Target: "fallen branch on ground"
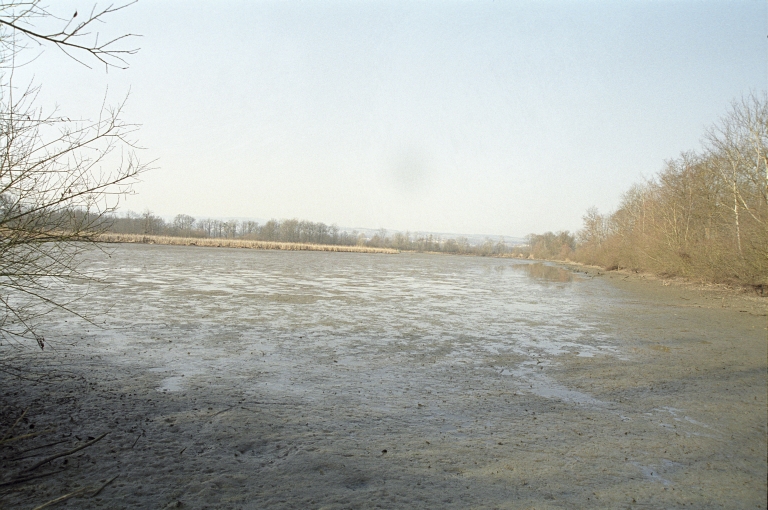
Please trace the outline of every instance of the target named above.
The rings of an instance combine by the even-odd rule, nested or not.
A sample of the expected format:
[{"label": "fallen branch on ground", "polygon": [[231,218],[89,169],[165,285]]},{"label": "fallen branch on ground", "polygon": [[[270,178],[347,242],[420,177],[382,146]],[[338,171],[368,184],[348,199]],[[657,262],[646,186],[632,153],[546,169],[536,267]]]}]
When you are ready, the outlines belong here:
[{"label": "fallen branch on ground", "polygon": [[41,461],[26,469],[21,471],[21,473],[32,471],[43,465],[56,459],[62,457],[70,455],[90,446],[101,440],[103,438],[109,433],[107,431],[100,436],[80,446],[68,451],[53,455]]},{"label": "fallen branch on ground", "polygon": [[[26,449],[27,450],[22,450],[18,452],[18,456],[32,451],[50,447],[63,443],[68,441],[65,439],[49,443],[44,445]],[[35,457],[41,454],[31,454],[33,455],[16,457],[8,460],[15,461],[23,460],[25,459]]]},{"label": "fallen branch on ground", "polygon": [[92,488],[86,487],[47,502],[39,506],[34,508],[33,510],[41,510],[55,504],[66,500],[84,493]]},{"label": "fallen branch on ground", "polygon": [[102,490],[119,476],[119,474],[117,474],[102,485],[90,496],[92,498],[97,496]]},{"label": "fallen branch on ground", "polygon": [[0,486],[9,486],[39,478],[45,477],[65,471],[63,470],[58,470],[60,471],[55,471],[47,473],[39,474],[20,478],[16,478],[12,480],[5,482],[0,483]]},{"label": "fallen branch on ground", "polygon": [[33,432],[19,436],[12,437],[4,440],[0,441],[0,445],[23,439],[31,438],[36,436],[55,431],[55,429],[45,429],[45,430]]},{"label": "fallen branch on ground", "polygon": [[208,417],[214,417],[226,412],[234,408],[235,407],[230,407],[217,412],[210,416]]},{"label": "fallen branch on ground", "polygon": [[28,410],[28,408],[23,411],[23,412],[10,428],[9,428],[0,440],[0,444],[2,444],[11,433],[18,423],[23,419],[26,414]]}]

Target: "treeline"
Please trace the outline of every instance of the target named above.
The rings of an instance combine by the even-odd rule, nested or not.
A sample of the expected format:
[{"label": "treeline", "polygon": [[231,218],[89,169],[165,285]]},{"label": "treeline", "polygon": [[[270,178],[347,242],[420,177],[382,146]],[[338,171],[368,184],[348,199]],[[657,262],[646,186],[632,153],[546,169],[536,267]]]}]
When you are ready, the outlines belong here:
[{"label": "treeline", "polygon": [[367,237],[363,232],[341,230],[338,226],[296,219],[280,220],[273,219],[261,224],[255,221],[200,219],[184,214],[177,215],[170,223],[148,211],[141,214],[129,212],[122,216],[114,216],[110,219],[108,231],[117,234],[134,234],[152,236],[166,236],[192,238],[205,238],[238,239],[271,242],[315,244],[345,246],[361,246],[373,248],[388,248],[404,251],[433,252],[490,256],[524,256],[518,247],[510,246],[501,240],[486,239],[482,244],[470,244],[467,238],[444,238],[430,234],[399,232],[389,235],[384,228]]},{"label": "treeline", "polygon": [[568,231],[562,231],[557,233],[549,232],[542,234],[531,234],[526,237],[528,244],[514,249],[523,256],[538,259],[563,260],[570,260],[576,248],[576,237]]},{"label": "treeline", "polygon": [[589,209],[583,219],[584,223],[575,240],[564,238],[558,243],[555,235],[529,237],[533,253],[546,253],[552,259],[570,259],[607,268],[646,271],[667,276],[682,276],[705,281],[749,285],[764,289],[768,286],[768,95],[753,95],[733,102],[727,114],[705,132],[701,152],[689,152],[666,162],[664,168],[655,176],[630,188],[622,197],[617,210],[609,214],[602,214],[595,208]]},{"label": "treeline", "polygon": [[130,211],[123,216],[112,217],[109,232],[121,234],[135,234],[186,237],[258,240],[259,241],[305,243],[331,245],[359,245],[360,235],[356,232],[341,231],[337,226],[293,219],[280,221],[272,219],[263,224],[253,221],[198,219],[186,214],[178,214],[170,223],[149,211],[138,214]]}]

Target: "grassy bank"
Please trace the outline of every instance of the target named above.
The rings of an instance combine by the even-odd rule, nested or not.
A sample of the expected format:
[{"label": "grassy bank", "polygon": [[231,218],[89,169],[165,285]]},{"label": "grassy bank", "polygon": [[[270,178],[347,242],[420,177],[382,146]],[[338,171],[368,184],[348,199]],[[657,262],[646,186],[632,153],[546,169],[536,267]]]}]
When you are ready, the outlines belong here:
[{"label": "grassy bank", "polygon": [[107,243],[133,243],[213,247],[241,248],[250,249],[298,251],[318,251],[341,252],[374,253],[397,254],[398,250],[386,248],[378,248],[362,246],[327,245],[300,243],[278,242],[223,238],[199,238],[149,235],[105,233],[99,236],[97,241]]}]

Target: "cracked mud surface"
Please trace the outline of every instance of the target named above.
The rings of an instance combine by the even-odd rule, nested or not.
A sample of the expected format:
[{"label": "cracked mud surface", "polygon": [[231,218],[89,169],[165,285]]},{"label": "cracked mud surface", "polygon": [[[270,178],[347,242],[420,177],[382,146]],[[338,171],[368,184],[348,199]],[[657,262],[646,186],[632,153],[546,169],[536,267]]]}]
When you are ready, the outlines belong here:
[{"label": "cracked mud surface", "polygon": [[[181,507],[186,508],[523,508],[624,507],[764,508],[766,504],[766,300],[615,275],[581,274],[548,265],[504,259],[405,254],[387,255],[257,251],[126,245],[92,262],[110,285],[80,302],[97,313],[110,306],[103,329],[64,317],[52,317],[45,336],[54,348],[43,353],[6,344],[0,350],[8,370],[0,372],[3,396],[0,435],[28,407],[27,417],[14,433],[46,432],[1,448],[2,482],[47,455],[77,446],[106,431],[110,434],[93,446],[34,470],[52,475],[0,488],[0,507],[27,509],[82,488],[97,487],[119,474],[97,497],[77,497],[59,505],[81,508]],[[28,379],[13,377],[20,366]]]}]

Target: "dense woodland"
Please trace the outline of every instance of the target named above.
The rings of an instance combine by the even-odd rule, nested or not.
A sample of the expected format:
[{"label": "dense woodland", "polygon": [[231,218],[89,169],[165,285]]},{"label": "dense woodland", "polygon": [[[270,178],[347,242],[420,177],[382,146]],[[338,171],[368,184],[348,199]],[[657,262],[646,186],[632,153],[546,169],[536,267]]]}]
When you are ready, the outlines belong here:
[{"label": "dense woodland", "polygon": [[625,192],[616,211],[603,215],[591,208],[584,217],[584,226],[578,235],[578,245],[573,258],[582,262],[606,267],[650,271],[658,274],[682,276],[716,282],[739,283],[764,287],[768,282],[768,95],[750,95],[732,104],[726,115],[705,132],[702,151],[685,153],[666,162],[663,169],[647,181],[636,184]]},{"label": "dense woodland", "polygon": [[568,259],[607,268],[645,271],[667,276],[681,276],[704,281],[750,285],[763,290],[768,286],[768,95],[749,95],[732,103],[726,115],[705,132],[702,151],[683,153],[677,158],[666,161],[662,170],[644,182],[635,184],[623,194],[618,209],[604,215],[594,208],[589,209],[583,218],[583,227],[574,238],[566,233],[528,236],[533,257],[556,260]]}]

